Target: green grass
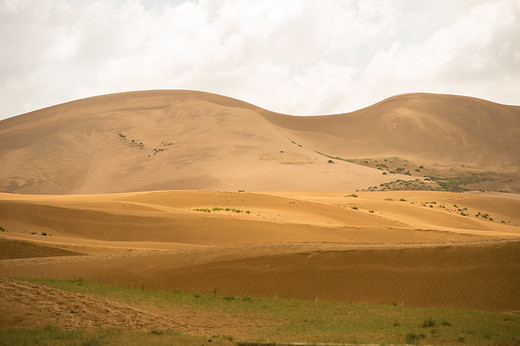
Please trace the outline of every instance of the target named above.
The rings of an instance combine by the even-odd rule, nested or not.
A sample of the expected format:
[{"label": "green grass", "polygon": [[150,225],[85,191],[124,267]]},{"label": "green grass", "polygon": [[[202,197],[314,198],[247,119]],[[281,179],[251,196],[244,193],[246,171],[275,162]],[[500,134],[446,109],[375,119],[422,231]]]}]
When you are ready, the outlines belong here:
[{"label": "green grass", "polygon": [[[81,279],[69,280],[49,280],[31,279],[31,281],[68,291],[101,296],[115,301],[136,306],[152,306],[168,310],[181,308],[196,312],[232,316],[239,321],[254,321],[243,328],[239,322],[221,342],[228,340],[252,342],[362,343],[406,343],[453,344],[463,342],[470,344],[520,343],[520,316],[440,308],[425,308],[402,306],[398,304],[386,305],[375,304],[275,298],[243,297],[215,294],[195,294],[176,290],[162,291],[122,288],[89,282]],[[100,344],[104,342],[124,344],[130,339],[133,343],[152,340],[158,344],[172,342],[193,344],[198,343],[209,336],[188,336],[166,331],[137,331],[102,329],[91,332],[83,331],[66,332],[58,329],[51,333],[45,330],[33,331],[0,331],[0,340],[8,340],[3,344],[33,344],[38,342],[19,340],[44,340],[43,344],[52,343],[60,336],[65,340],[94,340]],[[239,337],[233,332],[247,327],[247,337]]]},{"label": "green grass", "polygon": [[214,344],[221,345],[232,345],[231,340],[225,336],[200,336],[184,335],[171,330],[164,330],[156,329],[149,331],[142,331],[117,328],[101,328],[89,331],[69,331],[52,325],[48,325],[43,328],[32,330],[25,330],[15,329],[0,331],[0,346],[25,345],[74,345],[91,346],[110,345],[114,344],[121,345],[202,345],[211,339]]}]

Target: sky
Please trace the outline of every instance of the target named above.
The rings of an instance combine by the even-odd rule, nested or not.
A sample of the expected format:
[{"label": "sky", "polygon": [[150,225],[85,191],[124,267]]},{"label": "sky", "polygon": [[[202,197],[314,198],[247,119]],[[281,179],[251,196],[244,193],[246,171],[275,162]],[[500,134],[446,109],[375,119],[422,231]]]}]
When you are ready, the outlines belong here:
[{"label": "sky", "polygon": [[255,0],[112,0],[0,0],[0,119],[81,98],[116,92],[158,89],[188,89],[212,92],[240,99],[273,111],[297,115],[312,115],[351,112],[397,94],[415,92],[449,93],[477,97],[500,103],[520,105],[520,0]]}]

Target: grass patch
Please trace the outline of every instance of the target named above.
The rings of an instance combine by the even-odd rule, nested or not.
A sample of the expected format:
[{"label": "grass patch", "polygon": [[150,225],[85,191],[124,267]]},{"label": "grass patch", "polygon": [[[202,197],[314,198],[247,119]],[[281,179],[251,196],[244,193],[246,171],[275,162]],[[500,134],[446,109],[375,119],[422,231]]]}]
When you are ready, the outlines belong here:
[{"label": "grass patch", "polygon": [[[197,336],[185,335],[175,331],[155,329],[148,331],[131,330],[118,328],[100,328],[88,331],[71,330],[65,330],[59,327],[48,325],[43,328],[31,330],[18,329],[4,330],[0,331],[0,345],[66,345],[96,346],[117,344],[118,345],[188,345],[205,344],[210,339],[206,336]],[[228,339],[222,336],[212,336],[211,339],[219,345],[231,345]]]},{"label": "grass patch", "polygon": [[211,213],[211,210],[207,208],[197,208],[192,210],[197,211],[203,212],[210,213]]},{"label": "grass patch", "polygon": [[[124,288],[98,284],[79,279],[69,280],[46,280],[32,279],[27,281],[35,282],[68,291],[99,296],[134,306],[152,306],[167,310],[181,308],[198,313],[208,312],[212,315],[233,316],[239,321],[254,322],[242,326],[239,322],[226,333],[226,338],[222,337],[221,341],[231,340],[248,343],[259,342],[269,343],[292,342],[321,343],[389,343],[400,344],[404,343],[453,344],[459,342],[461,337],[467,344],[488,344],[507,343],[514,344],[520,342],[520,317],[504,314],[437,308],[423,308],[403,306],[398,304],[380,305],[375,304],[277,298],[243,297],[226,295],[210,294],[183,292],[178,290],[158,291]],[[111,332],[100,338],[100,341],[123,344],[129,340],[135,345],[134,339],[149,344],[149,337],[156,343],[199,344],[204,341],[201,336],[185,336],[160,330],[141,332],[123,330],[119,334]],[[103,331],[98,331],[93,334],[89,332],[77,332],[71,337],[85,340],[90,337],[97,337]],[[425,324],[429,327],[435,326],[435,332],[419,328]],[[6,332],[0,332],[0,340],[4,340]],[[8,344],[23,344],[23,342],[12,342]],[[443,321],[440,325],[434,321]]]}]

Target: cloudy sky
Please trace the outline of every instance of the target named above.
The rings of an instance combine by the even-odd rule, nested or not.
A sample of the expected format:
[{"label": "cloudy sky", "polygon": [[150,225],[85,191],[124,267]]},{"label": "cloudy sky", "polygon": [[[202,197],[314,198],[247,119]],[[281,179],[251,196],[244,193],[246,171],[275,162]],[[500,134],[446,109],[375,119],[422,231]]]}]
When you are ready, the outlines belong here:
[{"label": "cloudy sky", "polygon": [[502,103],[520,105],[520,0],[358,0],[285,0],[175,0],[115,0],[111,1],[77,0],[0,0],[0,119],[75,99],[122,91],[156,89],[193,89],[213,92],[241,99],[274,111],[301,115],[346,112],[364,107],[395,94],[420,91],[474,96]]}]

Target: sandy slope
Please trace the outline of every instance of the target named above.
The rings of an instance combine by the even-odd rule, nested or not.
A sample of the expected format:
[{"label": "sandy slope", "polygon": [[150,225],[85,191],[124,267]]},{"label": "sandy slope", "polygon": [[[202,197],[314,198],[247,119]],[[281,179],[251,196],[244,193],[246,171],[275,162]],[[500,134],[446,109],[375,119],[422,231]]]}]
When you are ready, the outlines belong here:
[{"label": "sandy slope", "polygon": [[[223,294],[279,296],[388,303],[397,302],[409,305],[443,306],[502,311],[519,310],[520,245],[520,200],[514,195],[491,196],[467,193],[463,194],[426,192],[359,192],[357,197],[347,197],[346,193],[293,191],[289,192],[249,193],[204,191],[159,191],[100,195],[47,196],[0,194],[0,224],[5,228],[2,252],[13,254],[12,248],[23,242],[35,247],[55,248],[56,254],[63,249],[88,254],[84,256],[43,257],[24,259],[16,255],[0,261],[0,276],[63,278],[82,277],[89,280],[132,287],[210,292],[216,289]],[[215,207],[225,209],[209,213],[194,210]],[[478,212],[492,216],[493,220],[474,216]],[[469,216],[461,216],[458,209],[464,210]],[[37,252],[35,256],[55,256]]]},{"label": "sandy slope", "polygon": [[107,95],[71,102],[0,121],[0,191],[45,194],[96,193],[174,189],[203,189],[237,191],[294,190],[343,191],[360,189],[397,179],[407,179],[411,177],[395,175],[382,176],[381,171],[338,160],[333,163],[315,151],[346,158],[398,156],[426,165],[441,164],[445,167],[473,167],[511,174],[515,180],[520,170],[520,108],[496,104],[481,100],[455,96],[420,94],[400,95],[353,113],[315,117],[298,117],[276,114],[240,101],[213,94],[188,91],[149,91]]}]

